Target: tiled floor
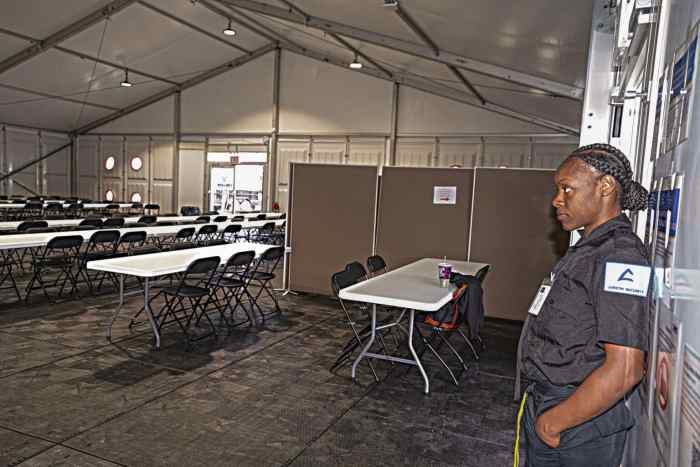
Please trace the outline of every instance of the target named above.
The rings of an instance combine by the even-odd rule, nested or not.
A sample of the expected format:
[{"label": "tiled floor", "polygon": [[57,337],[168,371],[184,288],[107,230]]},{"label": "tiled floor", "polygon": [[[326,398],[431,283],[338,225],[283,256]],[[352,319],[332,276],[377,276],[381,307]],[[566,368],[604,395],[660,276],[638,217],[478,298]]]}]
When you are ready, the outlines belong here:
[{"label": "tiled floor", "polygon": [[[433,359],[427,359],[433,392],[423,396],[421,378],[414,367],[376,363],[382,381],[376,385],[364,364],[358,384],[352,383],[347,365],[332,374],[329,369],[350,333],[336,302],[317,296],[287,296],[282,299],[283,314],[253,328],[243,327],[217,340],[204,340],[188,351],[176,327],[165,328],[162,350],[152,351],[148,327],[128,328],[128,311],[116,324],[111,345],[104,337],[104,327],[116,305],[114,294],[50,305],[37,294],[29,306],[10,303],[10,295],[0,296],[0,465],[43,466],[161,466],[333,466],[337,465],[500,466],[511,465],[516,405],[511,400],[518,325],[488,320],[482,332],[487,348],[478,364],[472,360],[470,370],[461,375],[459,388],[452,385]],[[131,313],[141,305],[137,295],[126,302]]]}]

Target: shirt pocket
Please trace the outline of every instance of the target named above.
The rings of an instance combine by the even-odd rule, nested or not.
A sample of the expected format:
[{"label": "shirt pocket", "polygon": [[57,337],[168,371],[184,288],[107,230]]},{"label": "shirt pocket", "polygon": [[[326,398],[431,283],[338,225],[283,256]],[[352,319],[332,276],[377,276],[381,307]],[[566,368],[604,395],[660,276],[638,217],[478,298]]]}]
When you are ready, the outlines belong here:
[{"label": "shirt pocket", "polygon": [[596,319],[594,306],[583,284],[563,271],[556,279],[547,301],[547,321],[546,326],[551,333],[552,340],[567,347],[579,345],[583,346],[594,337],[596,326]]}]

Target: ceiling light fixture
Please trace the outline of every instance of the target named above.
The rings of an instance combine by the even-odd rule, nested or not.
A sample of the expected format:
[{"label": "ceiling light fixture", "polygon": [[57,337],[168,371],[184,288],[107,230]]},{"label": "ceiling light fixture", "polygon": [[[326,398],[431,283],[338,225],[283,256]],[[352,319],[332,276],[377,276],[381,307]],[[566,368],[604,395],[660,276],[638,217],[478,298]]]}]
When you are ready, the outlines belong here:
[{"label": "ceiling light fixture", "polygon": [[358,61],[357,54],[356,54],[353,61],[349,64],[349,68],[359,70],[357,69],[361,69],[363,66],[363,64],[362,63]]},{"label": "ceiling light fixture", "polygon": [[128,73],[128,69],[125,69],[125,76],[124,80],[120,83],[120,86],[125,87],[130,87],[133,85],[129,80]]},{"label": "ceiling light fixture", "polygon": [[229,36],[234,36],[238,33],[232,28],[231,20],[229,18],[228,25],[223,31],[223,34]]}]

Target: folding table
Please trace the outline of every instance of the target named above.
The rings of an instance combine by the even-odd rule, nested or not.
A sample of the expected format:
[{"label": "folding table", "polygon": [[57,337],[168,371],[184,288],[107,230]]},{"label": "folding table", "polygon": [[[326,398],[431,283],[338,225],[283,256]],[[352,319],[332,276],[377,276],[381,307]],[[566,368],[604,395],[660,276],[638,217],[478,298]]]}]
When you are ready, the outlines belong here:
[{"label": "folding table", "polygon": [[87,268],[92,270],[105,272],[119,275],[120,291],[119,304],[112,317],[107,329],[107,339],[111,341],[111,335],[112,327],[122,309],[124,300],[124,276],[131,276],[140,278],[144,280],[144,309],[154,335],[156,349],[160,348],[160,334],[149,304],[149,298],[150,280],[157,277],[184,272],[190,263],[197,259],[208,257],[218,256],[224,265],[230,257],[237,253],[251,250],[256,253],[256,258],[275,245],[253,243],[234,243],[230,244],[195,248],[183,250],[155,253],[92,261],[87,263]]},{"label": "folding table", "polygon": [[[438,278],[438,264],[444,260],[429,258],[424,258],[397,269],[392,270],[341,290],[339,294],[340,299],[372,304],[371,325],[371,333],[368,340],[355,360],[352,367],[352,378],[355,379],[357,366],[363,358],[373,358],[417,366],[425,382],[424,393],[429,394],[429,379],[413,346],[413,331],[416,312],[435,312],[451,300],[455,287],[451,284],[447,287],[441,287]],[[413,359],[368,352],[375,340],[377,330],[399,325],[399,320],[377,327],[377,304],[409,312],[408,346]],[[464,274],[473,275],[488,264],[484,263],[451,260],[447,260],[453,267],[453,271]]]}]

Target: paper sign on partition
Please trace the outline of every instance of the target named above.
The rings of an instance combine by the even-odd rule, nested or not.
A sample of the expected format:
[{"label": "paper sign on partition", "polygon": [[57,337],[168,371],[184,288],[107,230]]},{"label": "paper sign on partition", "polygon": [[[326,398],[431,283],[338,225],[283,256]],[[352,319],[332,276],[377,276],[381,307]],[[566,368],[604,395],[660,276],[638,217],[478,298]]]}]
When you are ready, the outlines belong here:
[{"label": "paper sign on partition", "polygon": [[457,186],[434,186],[434,191],[433,204],[442,204],[455,205],[457,196]]}]

